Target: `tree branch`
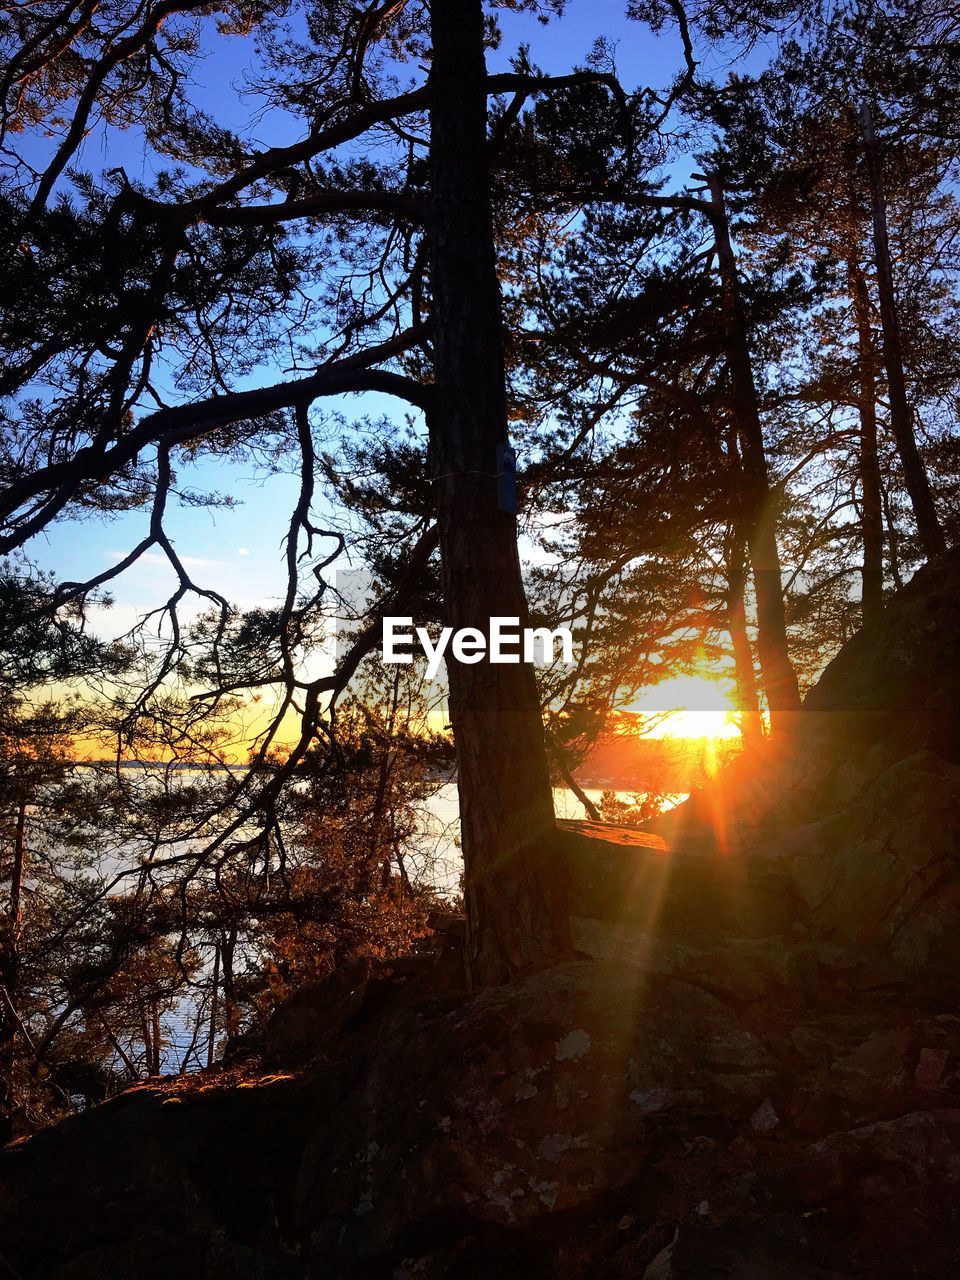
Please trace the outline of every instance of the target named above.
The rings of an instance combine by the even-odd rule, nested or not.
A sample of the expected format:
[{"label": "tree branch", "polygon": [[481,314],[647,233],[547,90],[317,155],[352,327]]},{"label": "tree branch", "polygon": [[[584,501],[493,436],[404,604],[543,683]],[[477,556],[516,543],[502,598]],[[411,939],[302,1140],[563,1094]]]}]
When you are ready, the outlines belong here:
[{"label": "tree branch", "polygon": [[[393,214],[417,222],[422,222],[426,215],[426,206],[419,199],[401,192],[387,191],[331,191],[318,192],[298,200],[289,200],[271,205],[246,205],[208,210],[204,199],[186,204],[177,210],[184,223],[201,222],[214,226],[267,226],[330,212],[381,212]],[[201,205],[199,212],[194,213],[194,205]]]},{"label": "tree branch", "polygon": [[355,392],[374,391],[396,396],[425,410],[432,401],[432,389],[401,374],[369,367],[416,345],[427,335],[427,325],[410,329],[370,350],[321,368],[302,379],[214,397],[204,401],[159,410],[141,419],[135,427],[114,445],[96,444],[80,449],[73,457],[41,468],[10,485],[0,497],[0,519],[6,520],[26,504],[50,494],[37,511],[0,539],[0,554],[19,546],[58,515],[83,485],[100,482],[135,461],[143,449],[162,442],[167,449],[199,438],[215,429],[311,401],[318,397]]}]

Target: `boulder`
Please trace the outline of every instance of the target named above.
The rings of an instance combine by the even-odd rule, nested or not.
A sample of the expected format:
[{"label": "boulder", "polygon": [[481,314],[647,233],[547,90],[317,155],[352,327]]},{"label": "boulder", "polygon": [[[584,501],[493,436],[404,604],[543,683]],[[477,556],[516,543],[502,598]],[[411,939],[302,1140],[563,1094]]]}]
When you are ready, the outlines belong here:
[{"label": "boulder", "polygon": [[938,1109],[911,1113],[834,1134],[814,1146],[800,1166],[792,1190],[794,1198],[806,1206],[806,1211],[841,1223],[835,1248],[855,1273],[874,1276],[881,1280],[899,1280],[903,1276],[946,1276],[956,1272],[960,1234],[960,1110]]},{"label": "boulder", "polygon": [[781,741],[735,761],[686,803],[648,824],[647,830],[664,838],[672,848],[689,841],[725,849],[755,840],[759,831],[775,834],[824,818],[856,801],[890,766],[922,750],[960,765],[960,551],[960,547],[922,568],[904,588],[889,599],[878,621],[856,633],[830,662],[807,695],[790,734]]},{"label": "boulder", "polygon": [[[824,671],[804,703],[808,755],[815,742],[827,747],[828,763],[852,766],[854,754],[883,746],[902,757],[924,748],[960,764],[960,547],[920,569],[907,586],[890,599],[877,622],[854,635]],[[834,779],[843,784],[842,774]]]},{"label": "boulder", "polygon": [[578,916],[619,922],[648,933],[687,934],[722,934],[747,937],[767,937],[789,931],[797,913],[790,876],[775,861],[745,858],[731,850],[721,857],[711,842],[669,839],[633,828],[586,822],[564,821],[560,823],[560,849],[569,870],[571,913]]},{"label": "boulder", "polygon": [[891,766],[866,788],[859,800],[820,822],[800,829],[789,836],[786,864],[804,908],[804,916],[817,936],[840,945],[872,946],[901,978],[912,979],[946,999],[960,991],[960,976],[956,964],[955,944],[960,922],[960,768],[924,748]]},{"label": "boulder", "polygon": [[250,1044],[238,1045],[241,1051],[254,1047],[267,1065],[302,1066],[309,1062],[325,1044],[352,1020],[360,1017],[368,997],[372,965],[363,960],[348,963],[328,977],[305,984],[277,1006],[261,1036]]},{"label": "boulder", "polygon": [[302,1149],[302,1092],[293,1077],[236,1082],[229,1076],[141,1085],[102,1106],[10,1146],[0,1153],[0,1259],[12,1276],[32,1280],[167,1280],[174,1275],[200,1280],[292,1280],[303,1275],[292,1238],[292,1181]]},{"label": "boulder", "polygon": [[582,961],[555,967],[515,985],[486,991],[439,1017],[408,1008],[382,1025],[375,1050],[353,1093],[312,1132],[297,1187],[301,1224],[309,1233],[318,1276],[321,1260],[339,1257],[343,1275],[373,1259],[399,1264],[414,1244],[425,1254],[440,1230],[464,1236],[527,1238],[553,1220],[609,1213],[607,1205],[644,1186],[659,1151],[713,1131],[717,1139],[729,1142],[770,1093],[778,1065],[760,1041],[714,996],[684,983],[656,982],[634,966]]}]

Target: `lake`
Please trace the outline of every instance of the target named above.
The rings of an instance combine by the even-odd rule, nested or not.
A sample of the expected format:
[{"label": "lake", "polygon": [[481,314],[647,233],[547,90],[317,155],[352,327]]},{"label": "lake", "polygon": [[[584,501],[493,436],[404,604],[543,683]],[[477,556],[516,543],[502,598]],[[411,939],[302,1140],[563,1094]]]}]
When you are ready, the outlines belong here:
[{"label": "lake", "polygon": [[[416,875],[424,882],[429,881],[445,892],[457,892],[462,870],[462,858],[458,847],[459,827],[459,809],[456,783],[445,783],[429,801],[423,816],[424,833],[415,856]],[[558,819],[584,819],[588,817],[583,806],[571,790],[565,787],[553,787],[554,809]],[[599,804],[605,789],[584,787],[584,793],[595,803]],[[617,798],[626,803],[633,803],[635,792],[613,791]],[[687,797],[679,794],[671,799],[675,804]]]}]

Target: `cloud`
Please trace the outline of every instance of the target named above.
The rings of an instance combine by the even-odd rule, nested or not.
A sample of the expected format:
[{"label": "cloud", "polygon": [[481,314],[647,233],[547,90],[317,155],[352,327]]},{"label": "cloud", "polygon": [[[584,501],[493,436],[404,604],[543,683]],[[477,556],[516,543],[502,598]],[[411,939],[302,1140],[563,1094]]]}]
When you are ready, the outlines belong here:
[{"label": "cloud", "polygon": [[[218,559],[180,555],[180,562],[187,568],[213,568],[226,567],[228,562]],[[169,566],[169,561],[164,554],[156,552],[145,552],[139,558],[137,563],[155,566]],[[117,560],[121,559],[123,555],[116,555]]]}]

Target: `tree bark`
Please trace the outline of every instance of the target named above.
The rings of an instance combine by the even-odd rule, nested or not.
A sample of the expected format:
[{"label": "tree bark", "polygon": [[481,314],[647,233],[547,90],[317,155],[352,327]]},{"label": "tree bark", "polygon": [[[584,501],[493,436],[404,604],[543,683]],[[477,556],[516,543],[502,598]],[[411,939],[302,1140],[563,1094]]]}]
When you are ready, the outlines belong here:
[{"label": "tree bark", "polygon": [[[444,597],[448,624],[454,628],[474,627],[487,634],[492,616],[528,618],[516,540],[516,517],[498,507],[498,446],[507,443],[507,413],[499,295],[486,156],[487,113],[482,0],[433,0],[431,11],[433,50],[430,78],[432,191],[429,224],[436,397],[428,416],[432,468],[438,511]],[[468,972],[477,986],[497,983],[572,956],[564,874],[558,852],[550,781],[534,672],[529,665],[462,664],[451,657],[447,665],[451,719],[456,743],[466,902]]]},{"label": "tree bark", "polygon": [[222,1025],[229,1044],[239,1034],[239,1012],[236,997],[234,962],[237,939],[237,929],[232,926],[222,934],[220,947],[221,967],[221,995]]},{"label": "tree bark", "polygon": [[135,1064],[129,1056],[100,1009],[97,1014],[109,1042],[129,1073],[131,1081],[140,1079],[140,1074]]},{"label": "tree bark", "polygon": [[889,548],[889,567],[895,590],[900,591],[904,585],[901,563],[900,550],[900,535],[897,525],[895,515],[891,507],[888,487],[881,484],[881,495],[886,533],[886,538]]},{"label": "tree bark", "polygon": [[160,1076],[162,1069],[162,1050],[163,1046],[159,1004],[159,998],[155,995],[151,1000],[150,1012],[151,1016],[151,1035],[153,1050],[153,1065],[151,1075]]},{"label": "tree bark", "polygon": [[0,983],[5,996],[0,1005],[0,1140],[5,1140],[14,1134],[17,1105],[15,1080],[17,1053],[18,1017],[16,1011],[19,993],[23,882],[26,857],[26,804],[22,801],[18,806],[14,825],[11,876],[6,923],[0,943]]},{"label": "tree bark", "polygon": [[153,1053],[151,1023],[148,1014],[148,1002],[141,997],[139,1001],[140,1029],[144,1050],[145,1071],[148,1078],[154,1076],[153,1065],[154,1057]]},{"label": "tree bark", "polygon": [[763,434],[735,255],[731,241],[722,185],[716,174],[708,177],[711,198],[712,220],[722,286],[725,335],[733,418],[740,448],[746,525],[757,611],[757,651],[769,710],[771,731],[776,734],[792,727],[794,713],[800,709],[800,698],[796,674],[789,654],[782,586],[782,569],[776,535],[776,504],[770,486]]},{"label": "tree bark", "polygon": [[379,867],[381,888],[387,889],[391,868],[391,847],[389,839],[383,839],[385,819],[388,815],[388,801],[395,762],[394,754],[387,744],[393,739],[400,699],[400,668],[397,667],[394,675],[390,708],[383,738],[382,754],[380,760],[377,785],[369,818],[366,823],[368,846],[363,875],[366,890],[370,891],[373,886],[375,873]]},{"label": "tree bark", "polygon": [[736,530],[732,530],[726,547],[727,584],[727,625],[733,652],[738,705],[740,709],[740,726],[744,747],[749,750],[762,744],[764,736],[753,652],[747,626],[745,600],[747,576],[746,551],[743,539]]},{"label": "tree bark", "polygon": [[26,802],[21,802],[18,807],[15,828],[9,911],[11,938],[13,948],[18,949],[22,927],[22,902],[23,884],[26,856]]},{"label": "tree bark", "polygon": [[927,473],[918,449],[906,389],[899,311],[894,287],[889,243],[882,163],[876,138],[871,107],[864,102],[859,110],[870,195],[878,297],[881,323],[883,363],[886,373],[891,425],[913,509],[924,554],[930,560],[945,552],[946,543],[936,510]]},{"label": "tree bark", "polygon": [[858,403],[860,427],[858,466],[861,495],[861,523],[863,556],[862,575],[862,618],[865,625],[878,619],[883,607],[883,519],[881,483],[878,461],[876,391],[876,354],[870,320],[869,297],[865,278],[859,263],[851,259],[847,265],[848,282],[857,330]]},{"label": "tree bark", "polygon": [[576,779],[572,770],[569,765],[564,748],[554,735],[548,733],[547,744],[558,772],[566,785],[583,807],[589,820],[598,823],[603,820],[598,808],[579,784]]},{"label": "tree bark", "polygon": [[221,949],[219,942],[215,946],[215,961],[212,979],[210,1013],[206,1064],[208,1069],[212,1067],[215,1059],[216,1040],[218,1025],[218,1001],[220,978]]}]

